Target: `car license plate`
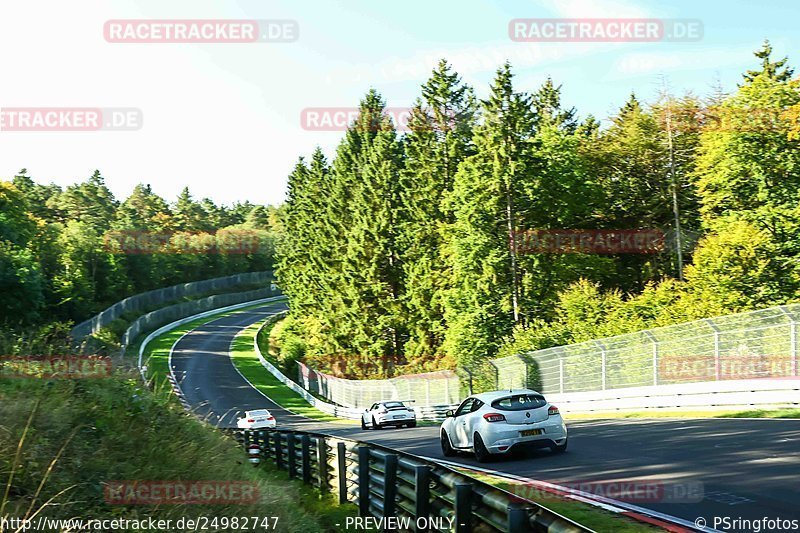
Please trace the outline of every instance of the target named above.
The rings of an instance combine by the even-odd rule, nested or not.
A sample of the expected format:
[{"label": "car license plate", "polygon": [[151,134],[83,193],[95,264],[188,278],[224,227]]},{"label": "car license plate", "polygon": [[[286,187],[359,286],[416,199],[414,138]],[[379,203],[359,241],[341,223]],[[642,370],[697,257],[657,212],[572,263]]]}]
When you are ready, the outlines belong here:
[{"label": "car license plate", "polygon": [[394,415],[393,418],[396,419],[400,419],[405,418],[405,415]]},{"label": "car license plate", "polygon": [[532,430],[528,430],[520,431],[520,436],[524,437],[527,436],[532,436],[539,435],[543,433],[543,429],[530,429]]}]

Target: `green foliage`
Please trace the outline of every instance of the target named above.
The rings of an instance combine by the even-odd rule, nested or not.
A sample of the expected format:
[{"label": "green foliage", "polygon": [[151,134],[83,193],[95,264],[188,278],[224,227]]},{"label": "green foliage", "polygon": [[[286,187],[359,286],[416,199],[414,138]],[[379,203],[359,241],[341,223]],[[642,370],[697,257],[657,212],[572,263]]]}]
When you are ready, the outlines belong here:
[{"label": "green foliage", "polygon": [[[530,94],[515,89],[510,64],[500,67],[485,100],[476,103],[472,91],[443,60],[423,86],[409,118],[409,132],[399,138],[384,113],[384,102],[374,90],[367,93],[330,166],[318,149],[309,163],[301,159],[290,176],[288,200],[281,214],[280,279],[293,304],[292,333],[299,341],[284,345],[291,358],[302,355],[312,365],[349,376],[377,376],[461,365],[481,370],[489,358],[786,302],[800,297],[800,80],[794,80],[786,59],[774,61],[770,44],[755,53],[760,67],[747,73],[734,95],[717,94],[705,101],[691,94],[674,96],[666,89],[649,105],[632,94],[605,128],[591,115],[579,122],[575,109],[562,106],[560,87],[550,79]],[[522,253],[515,235],[527,229],[658,230],[666,235],[663,251],[651,254],[582,254]]]},{"label": "green foliage", "polygon": [[[84,182],[66,187],[36,184],[24,168],[9,182],[0,180],[0,324],[13,325],[21,330],[32,325],[54,320],[81,321],[129,295],[179,283],[245,272],[272,269],[275,235],[263,221],[273,212],[252,204],[238,204],[232,208],[217,206],[209,199],[195,203],[186,187],[172,208],[147,185],[137,185],[129,197],[121,203],[116,200],[98,170]],[[114,246],[113,232],[126,232],[170,235],[170,245],[158,253],[124,254]],[[256,241],[250,250],[234,246],[232,251],[189,246],[194,241],[224,242],[236,233],[248,231],[247,238]],[[250,226],[239,227],[249,216]]]}]

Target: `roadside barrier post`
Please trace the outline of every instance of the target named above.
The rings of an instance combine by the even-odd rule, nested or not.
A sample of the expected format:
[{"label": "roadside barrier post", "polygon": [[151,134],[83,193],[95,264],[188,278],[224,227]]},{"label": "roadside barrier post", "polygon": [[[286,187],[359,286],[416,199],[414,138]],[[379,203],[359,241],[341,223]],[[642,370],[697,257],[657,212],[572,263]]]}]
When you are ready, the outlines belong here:
[{"label": "roadside barrier post", "polygon": [[275,449],[275,463],[277,468],[282,469],[283,465],[281,445],[281,437],[279,433],[276,433],[275,436],[274,451]]},{"label": "roadside barrier post", "polygon": [[296,478],[296,467],[295,440],[295,436],[293,432],[287,432],[287,459],[289,479]]},{"label": "roadside barrier post", "polygon": [[398,455],[389,454],[385,457],[384,468],[384,492],[383,513],[384,517],[388,517],[395,516],[396,512],[397,473],[398,463]]},{"label": "roadside barrier post", "polygon": [[319,489],[324,492],[328,489],[328,473],[327,450],[325,439],[319,436],[317,438],[317,447],[316,445],[317,455]]},{"label": "roadside barrier post", "polygon": [[471,525],[472,501],[472,485],[468,483],[456,483],[455,488],[455,523],[456,533],[471,533],[472,529]]},{"label": "roadside barrier post", "polygon": [[265,432],[264,434],[264,438],[263,442],[262,449],[265,459],[268,458],[270,451],[270,432]]},{"label": "roadside barrier post", "polygon": [[[430,488],[429,484],[430,472],[430,467],[426,465],[420,465],[414,467],[415,501],[415,518],[428,517],[430,513]],[[417,533],[422,533],[428,529],[419,523],[417,523],[416,530]]]},{"label": "roadside barrier post", "polygon": [[359,516],[364,517],[369,516],[369,500],[370,496],[369,477],[370,448],[366,446],[358,446],[358,472]]},{"label": "roadside barrier post", "polygon": [[337,465],[339,501],[340,505],[348,503],[347,480],[346,451],[345,442],[337,442]]},{"label": "roadside barrier post", "polygon": [[508,531],[511,532],[524,531],[529,529],[528,518],[528,514],[526,509],[517,507],[510,507],[508,510]]},{"label": "roadside barrier post", "polygon": [[310,457],[310,437],[306,434],[301,435],[301,447],[302,469],[302,479],[305,484],[311,484]]}]

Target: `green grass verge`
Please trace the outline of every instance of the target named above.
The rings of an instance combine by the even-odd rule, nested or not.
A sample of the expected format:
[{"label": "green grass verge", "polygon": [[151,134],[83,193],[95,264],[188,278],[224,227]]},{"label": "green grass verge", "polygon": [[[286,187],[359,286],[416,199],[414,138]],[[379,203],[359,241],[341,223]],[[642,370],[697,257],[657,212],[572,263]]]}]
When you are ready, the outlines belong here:
[{"label": "green grass verge", "polygon": [[731,413],[717,415],[718,418],[766,418],[789,419],[800,419],[800,409],[796,408],[785,408],[787,409],[764,410],[756,410],[742,411]]},{"label": "green grass verge", "polygon": [[[530,499],[552,511],[570,519],[586,527],[599,532],[610,531],[626,533],[663,531],[661,529],[609,511],[584,503],[544,492],[504,478],[474,471],[467,468],[457,468],[455,469],[487,483],[525,498]],[[536,494],[535,499],[531,493]]]},{"label": "green grass verge", "polygon": [[254,346],[256,335],[264,321],[260,321],[243,330],[234,340],[231,347],[231,356],[236,367],[256,388],[280,406],[297,414],[322,421],[349,424],[356,424],[359,422],[335,417],[327,414],[313,407],[301,396],[281,382],[262,365],[255,351]]},{"label": "green grass verge", "polygon": [[611,412],[585,413],[566,414],[564,419],[576,421],[582,420],[615,419],[658,418],[691,418],[695,419],[706,418],[765,418],[800,419],[800,409],[792,408],[787,409],[732,411],[708,410],[653,410],[633,412],[621,412],[617,411]]}]

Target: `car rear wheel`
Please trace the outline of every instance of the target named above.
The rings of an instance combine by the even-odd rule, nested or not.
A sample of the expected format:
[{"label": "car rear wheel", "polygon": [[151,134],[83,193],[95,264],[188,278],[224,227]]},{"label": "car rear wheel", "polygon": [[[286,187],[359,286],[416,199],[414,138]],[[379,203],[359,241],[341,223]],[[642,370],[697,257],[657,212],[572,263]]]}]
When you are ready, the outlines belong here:
[{"label": "car rear wheel", "polygon": [[441,446],[442,452],[445,457],[450,457],[455,456],[456,453],[451,444],[448,436],[445,431],[441,431]]},{"label": "car rear wheel", "polygon": [[366,430],[367,428],[367,426],[365,422],[364,421],[363,416],[361,419],[361,428],[362,430]]},{"label": "car rear wheel", "polygon": [[381,427],[376,421],[374,417],[372,419],[372,429],[375,430],[381,429]]},{"label": "car rear wheel", "polygon": [[413,422],[408,423],[408,427],[411,428],[417,427],[416,426],[416,421],[411,421]]},{"label": "car rear wheel", "polygon": [[567,449],[568,444],[568,440],[564,440],[566,441],[563,444],[559,445],[555,445],[555,446],[551,448],[555,453],[564,453]]},{"label": "car rear wheel", "polygon": [[482,463],[487,462],[490,458],[490,454],[485,446],[479,433],[475,433],[473,441],[473,447],[475,455],[477,461]]}]

